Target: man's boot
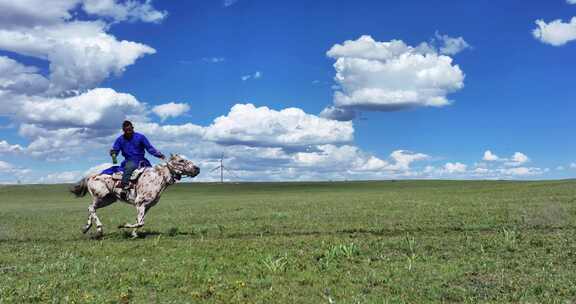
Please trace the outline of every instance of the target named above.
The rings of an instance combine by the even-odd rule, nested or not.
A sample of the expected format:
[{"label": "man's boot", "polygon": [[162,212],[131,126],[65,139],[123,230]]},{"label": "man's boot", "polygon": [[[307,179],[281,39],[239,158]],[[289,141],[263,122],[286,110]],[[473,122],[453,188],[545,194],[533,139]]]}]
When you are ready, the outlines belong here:
[{"label": "man's boot", "polygon": [[120,193],[120,198],[124,200],[127,200],[129,194],[130,188],[130,184],[128,183],[120,183],[121,192]]}]

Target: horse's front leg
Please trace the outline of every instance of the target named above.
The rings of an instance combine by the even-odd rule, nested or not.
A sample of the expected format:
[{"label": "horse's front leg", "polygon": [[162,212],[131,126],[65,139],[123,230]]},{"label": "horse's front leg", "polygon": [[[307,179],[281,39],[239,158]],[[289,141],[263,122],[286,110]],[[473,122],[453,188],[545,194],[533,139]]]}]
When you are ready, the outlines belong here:
[{"label": "horse's front leg", "polygon": [[138,228],[141,228],[144,224],[145,217],[148,210],[147,205],[143,203],[136,207],[137,211],[137,220],[135,224],[125,224],[118,227],[121,228],[133,228],[132,234],[133,238],[138,236],[137,232]]}]

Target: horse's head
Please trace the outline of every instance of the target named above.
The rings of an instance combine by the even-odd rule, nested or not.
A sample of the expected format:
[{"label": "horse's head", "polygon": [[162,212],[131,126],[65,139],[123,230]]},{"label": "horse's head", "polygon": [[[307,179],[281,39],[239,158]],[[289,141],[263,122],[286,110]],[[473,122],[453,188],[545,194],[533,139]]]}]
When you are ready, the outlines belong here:
[{"label": "horse's head", "polygon": [[195,165],[192,161],[188,160],[177,154],[172,154],[167,162],[168,167],[171,172],[177,175],[177,180],[181,176],[186,176],[193,177],[197,176],[200,172],[200,168]]}]

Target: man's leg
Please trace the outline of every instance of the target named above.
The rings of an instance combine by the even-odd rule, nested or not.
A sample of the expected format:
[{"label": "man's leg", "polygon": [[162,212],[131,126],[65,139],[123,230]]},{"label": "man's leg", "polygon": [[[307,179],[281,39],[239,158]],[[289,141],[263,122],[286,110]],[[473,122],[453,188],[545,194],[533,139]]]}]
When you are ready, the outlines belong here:
[{"label": "man's leg", "polygon": [[135,169],[137,169],[135,162],[131,161],[126,161],[124,168],[124,170],[121,182],[121,187],[125,189],[128,187],[130,178]]}]

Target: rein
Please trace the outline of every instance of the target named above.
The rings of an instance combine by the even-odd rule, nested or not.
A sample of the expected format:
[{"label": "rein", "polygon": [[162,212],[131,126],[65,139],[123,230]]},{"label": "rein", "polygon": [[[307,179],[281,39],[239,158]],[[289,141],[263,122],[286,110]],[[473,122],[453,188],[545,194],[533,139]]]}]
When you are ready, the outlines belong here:
[{"label": "rein", "polygon": [[162,160],[166,165],[166,169],[167,167],[169,171],[173,180],[172,184],[173,183],[180,180],[183,176],[188,177],[194,177],[198,174],[191,174],[184,169],[178,168],[178,166],[173,165],[171,162],[166,160],[167,159],[162,159]]},{"label": "rein", "polygon": [[181,179],[181,178],[183,174],[176,172],[176,170],[168,161],[164,160],[163,161],[165,162],[166,166],[168,169],[173,179],[175,180],[174,182]]}]

